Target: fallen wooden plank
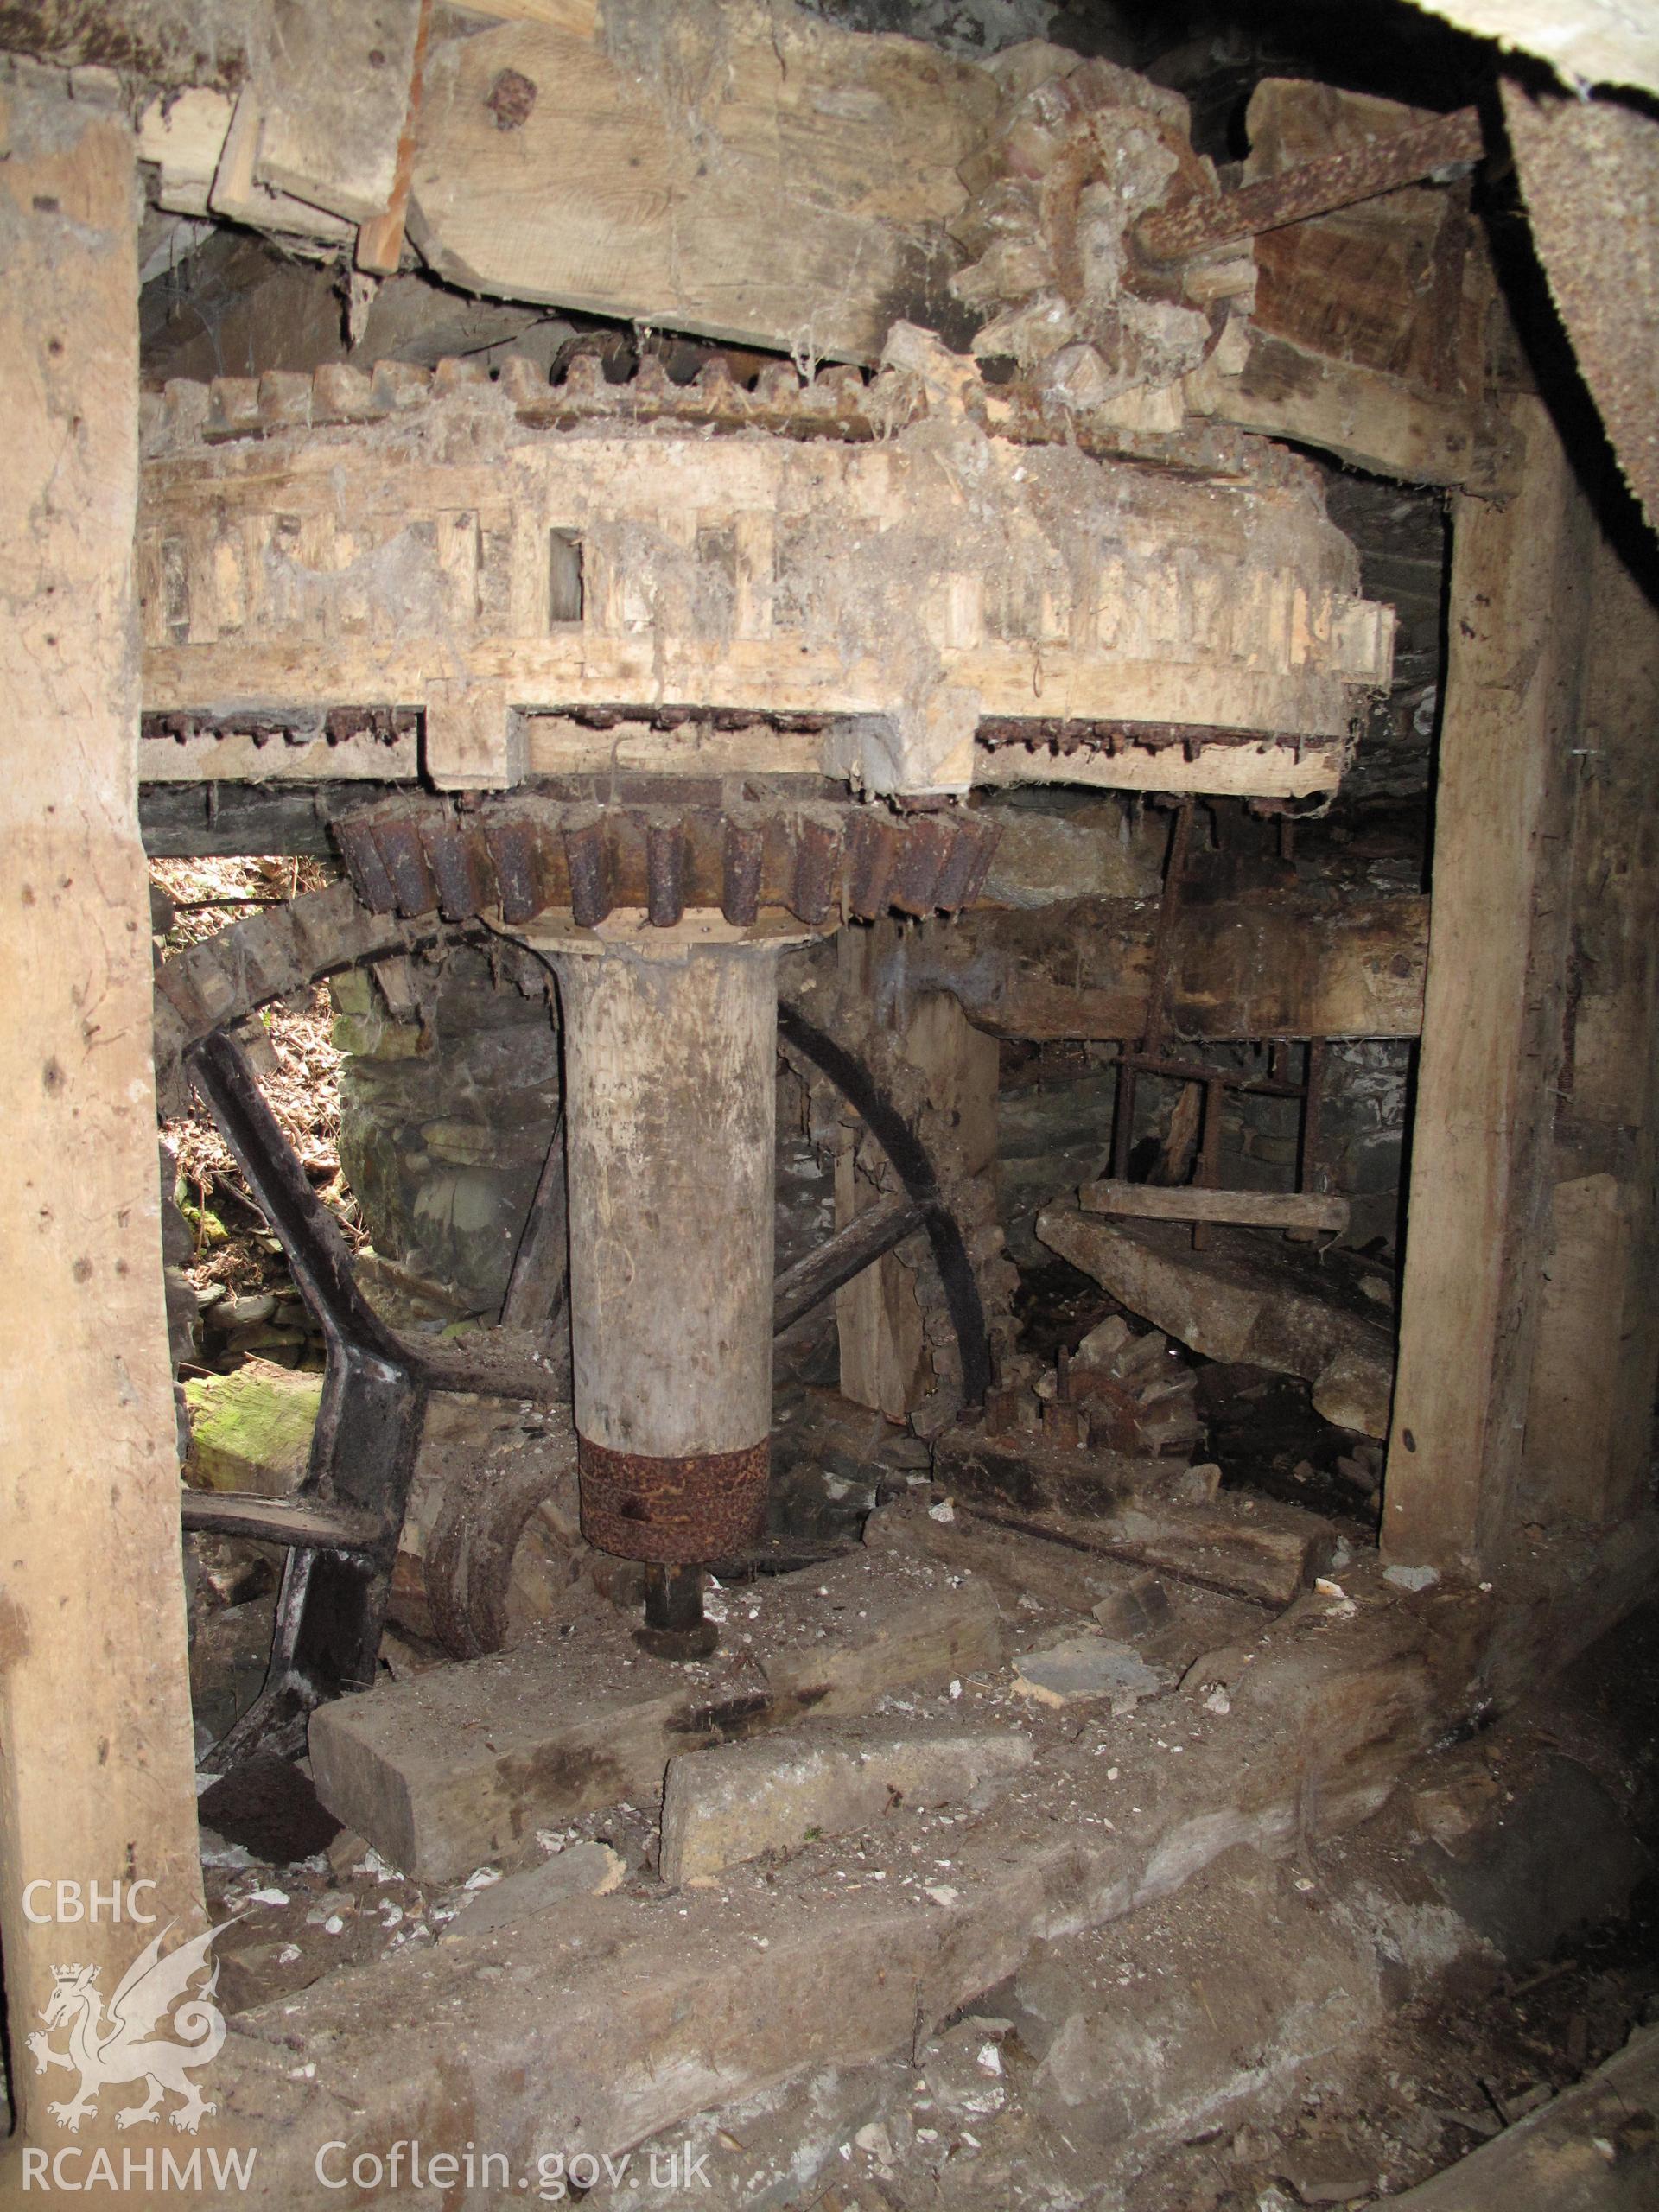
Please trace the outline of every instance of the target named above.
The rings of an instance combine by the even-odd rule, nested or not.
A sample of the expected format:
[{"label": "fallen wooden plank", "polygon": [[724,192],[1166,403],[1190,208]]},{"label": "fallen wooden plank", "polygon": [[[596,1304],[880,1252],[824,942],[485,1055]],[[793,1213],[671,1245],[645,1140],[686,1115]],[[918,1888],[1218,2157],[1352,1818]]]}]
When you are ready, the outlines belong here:
[{"label": "fallen wooden plank", "polygon": [[1328,1566],[1336,1550],[1337,1531],[1314,1516],[1268,1501],[1224,1494],[1208,1504],[1162,1503],[1143,1497],[1121,1507],[1098,1523],[1079,1522],[1069,1516],[1040,1516],[1039,1527],[1058,1538],[1192,1583],[1275,1608],[1288,1605]]},{"label": "fallen wooden plank", "polygon": [[998,96],[990,75],[915,41],[847,32],[792,10],[740,4],[715,10],[658,10],[651,37],[622,38],[616,51],[549,22],[518,22],[438,45],[428,58],[410,205],[410,233],[436,274],[482,293],[538,301],[831,359],[873,361],[895,319],[965,334],[969,322],[945,288],[960,256],[943,228],[966,202],[957,169],[980,143]]},{"label": "fallen wooden plank", "polygon": [[1517,2212],[1517,2208],[1548,2205],[1550,2212],[1647,2212],[1659,2197],[1659,2139],[1651,2116],[1659,2101],[1659,2026],[1636,2031],[1624,2048],[1596,2070],[1440,2174],[1391,2201],[1405,2212]]},{"label": "fallen wooden plank", "polygon": [[1073,1205],[1055,1205],[1039,1215],[1036,1230],[1042,1242],[1095,1278],[1126,1306],[1207,1357],[1267,1367],[1318,1383],[1340,1361],[1346,1425],[1369,1435],[1385,1433],[1393,1366],[1392,1332],[1360,1288],[1357,1265],[1335,1251],[1318,1255],[1288,1244],[1265,1245],[1244,1231],[1221,1229],[1204,1252],[1196,1254],[1179,1225],[1157,1223],[1117,1227]]},{"label": "fallen wooden plank", "polygon": [[1328,1565],[1336,1549],[1336,1531],[1313,1516],[1265,1502],[1225,1495],[1208,1505],[1164,1504],[1138,1498],[1095,1517],[1050,1510],[1004,1510],[982,1503],[972,1509],[982,1521],[1158,1572],[1176,1580],[1278,1610],[1292,1603]]},{"label": "fallen wooden plank", "polygon": [[1186,1471],[1168,1462],[1086,1448],[1067,1449],[1033,1437],[994,1442],[958,1429],[937,1440],[935,1475],[979,1521],[1014,1528],[1056,1545],[1152,1567],[1204,1586],[1275,1606],[1288,1604],[1328,1561],[1337,1540],[1328,1522],[1294,1507],[1226,1493],[1205,1503],[1170,1497],[1168,1490]]},{"label": "fallen wooden plank", "polygon": [[1079,1205],[1085,1212],[1141,1218],[1197,1222],[1224,1222],[1280,1229],[1296,1228],[1342,1233],[1349,1226],[1349,1203],[1342,1197],[1309,1192],[1277,1192],[1218,1190],[1198,1185],[1166,1187],[1109,1179],[1083,1185],[1078,1192]]},{"label": "fallen wooden plank", "polygon": [[1084,1519],[1107,1512],[1144,1489],[1168,1478],[1170,1464],[1114,1452],[1053,1444],[1037,1433],[992,1440],[971,1427],[950,1429],[935,1440],[934,1478],[954,1495],[1033,1510],[1060,1510]]},{"label": "fallen wooden plank", "polygon": [[1013,1544],[997,1524],[982,1522],[965,1510],[945,1522],[938,1520],[914,1497],[883,1508],[866,1522],[864,1541],[868,1548],[931,1558],[957,1574],[984,1576],[1014,1605],[1023,1597],[1085,1617],[1122,1591],[1129,1580],[1116,1564],[1060,1541],[1032,1537]]}]

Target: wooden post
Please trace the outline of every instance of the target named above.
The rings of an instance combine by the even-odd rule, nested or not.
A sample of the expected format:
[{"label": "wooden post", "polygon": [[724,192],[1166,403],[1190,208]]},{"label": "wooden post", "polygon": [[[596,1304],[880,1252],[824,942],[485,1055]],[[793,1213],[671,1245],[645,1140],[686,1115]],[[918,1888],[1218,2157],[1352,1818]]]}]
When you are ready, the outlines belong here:
[{"label": "wooden post", "polygon": [[[0,1125],[5,1128],[10,1183],[0,1226],[0,1921],[16,2094],[27,2135],[63,2140],[44,2103],[73,2093],[76,2077],[21,2064],[60,1964],[96,1965],[105,1999],[149,1937],[168,1922],[201,1926],[174,1409],[163,1300],[154,1090],[148,883],[137,824],[137,643],[132,569],[137,416],[137,185],[133,142],[118,85],[13,62],[0,80],[0,214],[8,244],[7,282],[0,290],[0,414],[6,425],[7,465],[0,475],[0,694],[6,701],[0,808],[5,959],[0,969]],[[156,1929],[111,1917],[113,1885],[137,1882]],[[100,2110],[79,2141],[113,2121]],[[68,1924],[54,1923],[61,1882]]]},{"label": "wooden post", "polygon": [[[1653,743],[1659,723],[1659,613],[1652,544],[1639,531],[1624,550],[1603,534],[1594,546],[1586,634],[1582,736],[1574,750],[1570,891],[1573,963],[1567,1006],[1567,1041],[1556,1111],[1548,1249],[1527,1419],[1525,1498],[1529,1517],[1543,1522],[1616,1522],[1637,1509],[1649,1477],[1659,1351],[1659,1303],[1652,1291],[1659,1261],[1659,1152],[1654,1124],[1659,1094],[1659,823],[1653,795]],[[1644,575],[1633,575],[1622,551],[1645,561]]]},{"label": "wooden post", "polygon": [[1561,1052],[1567,979],[1567,804],[1584,633],[1591,518],[1554,424],[1537,400],[1513,401],[1511,416],[1526,452],[1519,493],[1502,506],[1465,494],[1455,501],[1447,678],[1436,798],[1432,913],[1420,1076],[1414,1128],[1398,1370],[1384,1491],[1383,1550],[1396,1561],[1471,1571],[1497,1555],[1511,1528],[1546,1237],[1550,1132]]},{"label": "wooden post", "polygon": [[[836,1294],[842,1395],[898,1420],[920,1403],[932,1385],[924,1316],[915,1294],[913,1272],[890,1251]],[[970,1024],[956,998],[946,992],[922,992],[909,1001],[901,1015],[902,1054],[925,1077],[928,1099],[956,1132],[964,1168],[969,1174],[988,1171],[995,1155],[999,1051],[996,1042]],[[836,953],[846,987],[874,989],[882,960],[895,943],[894,925],[879,924],[873,928],[842,931]],[[850,1141],[836,1160],[836,1228],[842,1228],[880,1200],[876,1187],[856,1173],[856,1147]]]},{"label": "wooden post", "polygon": [[627,942],[582,941],[556,955],[563,1027],[574,1393],[583,1535],[601,1550],[655,1564],[690,1566],[731,1556],[756,1541],[764,1519],[771,1430],[778,982],[776,944],[689,942],[680,931],[664,929]]}]

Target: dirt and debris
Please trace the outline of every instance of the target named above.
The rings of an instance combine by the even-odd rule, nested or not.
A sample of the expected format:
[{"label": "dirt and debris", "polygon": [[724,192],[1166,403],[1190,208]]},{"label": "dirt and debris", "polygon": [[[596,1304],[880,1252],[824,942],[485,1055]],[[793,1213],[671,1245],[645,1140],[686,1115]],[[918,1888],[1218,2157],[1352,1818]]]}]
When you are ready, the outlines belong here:
[{"label": "dirt and debris", "polygon": [[[1659,1616],[1651,1608],[1523,1712],[1408,1765],[1382,1813],[1332,1837],[1308,1829],[1231,1847],[1129,1914],[1024,1941],[958,2011],[879,2060],[805,2071],[702,2113],[671,2133],[709,2151],[715,2206],[814,2206],[821,2212],[1284,2212],[1299,2204],[1378,2202],[1437,2171],[1597,2065],[1659,2010],[1659,1897],[1644,1845],[1659,1764],[1643,1715],[1659,1703]],[[510,1961],[532,1934],[467,1916],[568,1853],[572,1866],[531,1881],[577,1948],[588,1913],[603,1949],[621,1935],[614,1913],[683,1913],[766,1974],[769,1949],[799,1942],[802,1914],[848,1923],[869,1910],[952,1914],[988,1877],[1064,1834],[1128,1840],[1218,1742],[1248,1764],[1263,1750],[1248,1712],[1176,1693],[1180,1656],[1231,1649],[1243,1674],[1262,1639],[1260,1611],[1169,1585],[1152,1637],[1128,1638],[1167,1679],[1136,1706],[1033,1704],[1009,1665],[880,1700],[883,1726],[1023,1734],[1033,1758],[1001,1813],[966,1804],[893,1811],[858,1835],[816,1835],[674,1896],[657,1878],[658,1808],[642,1796],[558,1823],[443,1884],[410,1882],[347,1830],[289,1865],[210,1839],[207,1872],[214,1914],[238,1916],[223,1947],[235,2017],[256,2037],[281,2029],[283,2006],[338,1966],[365,1967],[404,1949]],[[792,1643],[813,1634],[816,1576],[713,1593],[729,1636]],[[1039,1598],[1011,1612],[1020,1669],[1078,1624],[1076,1611]],[[1314,1597],[1302,1634],[1345,1634],[1351,1599]],[[829,1745],[857,1729],[809,1719],[804,1728]],[[327,2018],[348,2020],[348,1980]]]}]

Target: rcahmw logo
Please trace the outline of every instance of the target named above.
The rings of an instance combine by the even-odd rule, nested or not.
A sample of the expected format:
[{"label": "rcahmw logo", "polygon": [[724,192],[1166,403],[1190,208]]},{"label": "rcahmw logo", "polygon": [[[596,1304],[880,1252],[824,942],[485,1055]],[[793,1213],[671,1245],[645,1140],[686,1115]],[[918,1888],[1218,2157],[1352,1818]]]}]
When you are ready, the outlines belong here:
[{"label": "rcahmw logo", "polygon": [[257,2153],[252,2148],[224,2150],[151,2145],[141,2150],[124,2147],[118,2156],[101,2147],[90,2152],[67,2145],[51,2154],[42,2148],[23,2150],[23,2190],[84,2193],[104,2190],[128,2193],[142,2190],[148,2198],[173,2192],[198,2193],[207,2185],[222,2193],[232,2188],[245,2191],[251,2185]]},{"label": "rcahmw logo", "polygon": [[[84,2119],[97,2115],[103,2091],[141,2084],[146,2094],[113,2113],[118,2130],[162,2121],[192,2135],[215,2107],[192,2077],[217,2058],[225,2040],[225,2021],[214,1999],[219,1969],[211,1950],[223,1928],[208,1929],[163,1952],[175,1924],[169,1922],[144,1946],[105,1999],[98,1964],[67,1963],[52,1967],[53,1989],[40,2015],[45,2025],[26,2037],[38,2075],[60,2068],[79,2079],[73,2094],[45,2107],[58,2126],[75,2134]],[[24,2188],[185,2190],[201,2186],[203,2152],[124,2152],[118,2162],[102,2148],[88,2153],[35,2148],[23,2151]],[[124,1920],[152,1925],[156,1917],[139,1903],[154,1884],[109,1885],[35,1881],[23,1891],[24,1916],[35,1924]],[[256,2154],[251,2150],[207,2153],[214,2185],[245,2185]]]}]

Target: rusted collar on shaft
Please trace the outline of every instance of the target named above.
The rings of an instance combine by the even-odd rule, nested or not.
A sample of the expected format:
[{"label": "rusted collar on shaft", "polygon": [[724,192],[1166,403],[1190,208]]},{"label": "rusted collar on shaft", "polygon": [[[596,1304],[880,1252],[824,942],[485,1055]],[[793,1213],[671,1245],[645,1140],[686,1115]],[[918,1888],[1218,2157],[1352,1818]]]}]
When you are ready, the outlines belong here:
[{"label": "rusted collar on shaft", "polygon": [[615,1451],[579,1435],[580,1519],[582,1535],[590,1544],[614,1555],[652,1563],[689,1564],[722,1559],[750,1548],[759,1538],[764,1521],[770,1456],[769,1438],[738,1452],[663,1456]]}]

